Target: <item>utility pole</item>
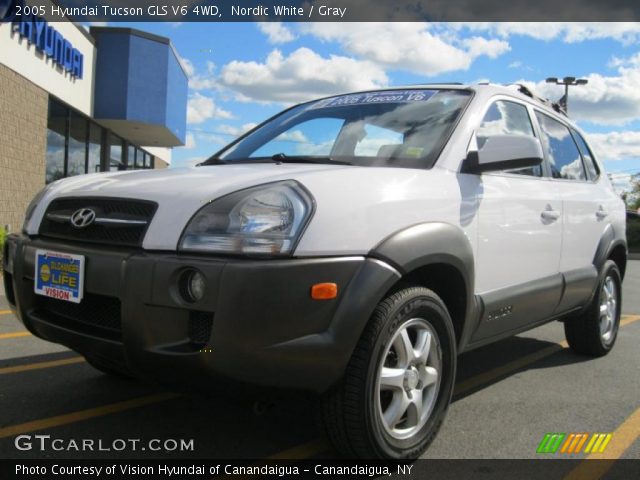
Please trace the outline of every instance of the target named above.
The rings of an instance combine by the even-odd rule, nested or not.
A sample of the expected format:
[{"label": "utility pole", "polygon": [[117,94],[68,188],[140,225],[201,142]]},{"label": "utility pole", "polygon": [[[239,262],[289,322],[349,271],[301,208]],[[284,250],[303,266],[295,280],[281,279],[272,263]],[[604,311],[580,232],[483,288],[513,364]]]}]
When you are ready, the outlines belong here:
[{"label": "utility pole", "polygon": [[558,79],[557,77],[550,77],[546,79],[546,83],[550,83],[560,85],[564,85],[565,89],[565,94],[559,101],[560,106],[564,109],[565,112],[568,112],[568,104],[569,86],[586,85],[589,81],[586,79],[577,79],[574,77],[569,77],[569,76],[562,79]]}]

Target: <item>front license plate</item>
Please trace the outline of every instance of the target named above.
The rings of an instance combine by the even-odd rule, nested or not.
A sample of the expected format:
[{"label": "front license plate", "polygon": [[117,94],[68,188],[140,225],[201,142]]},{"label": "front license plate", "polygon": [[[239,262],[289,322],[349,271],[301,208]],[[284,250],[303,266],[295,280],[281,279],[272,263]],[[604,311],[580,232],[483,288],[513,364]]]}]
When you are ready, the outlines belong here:
[{"label": "front license plate", "polygon": [[67,301],[79,304],[83,297],[84,267],[84,256],[63,253],[44,250],[37,250],[36,252],[34,289],[36,294]]}]

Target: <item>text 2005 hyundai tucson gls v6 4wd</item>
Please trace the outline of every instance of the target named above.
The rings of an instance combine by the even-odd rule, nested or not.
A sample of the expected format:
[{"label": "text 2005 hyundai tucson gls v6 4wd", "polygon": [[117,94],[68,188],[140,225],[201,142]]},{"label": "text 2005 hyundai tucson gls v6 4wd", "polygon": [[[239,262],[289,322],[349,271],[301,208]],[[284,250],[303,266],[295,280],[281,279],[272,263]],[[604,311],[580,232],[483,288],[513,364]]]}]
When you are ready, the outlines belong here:
[{"label": "text 2005 hyundai tucson gls v6 4wd", "polygon": [[451,398],[458,354],[553,320],[563,320],[569,345],[578,352],[599,356],[613,348],[618,330],[626,256],[624,207],[580,131],[563,113],[518,87],[444,85],[400,88],[336,96],[295,106],[265,122],[200,165],[192,168],[85,175],[51,183],[35,198],[27,211],[23,233],[7,238],[4,282],[8,300],[31,333],[81,352],[95,368],[168,382],[216,383],[216,379],[319,393],[324,428],[331,442],[346,455],[369,458],[411,458],[424,451],[441,425]]}]

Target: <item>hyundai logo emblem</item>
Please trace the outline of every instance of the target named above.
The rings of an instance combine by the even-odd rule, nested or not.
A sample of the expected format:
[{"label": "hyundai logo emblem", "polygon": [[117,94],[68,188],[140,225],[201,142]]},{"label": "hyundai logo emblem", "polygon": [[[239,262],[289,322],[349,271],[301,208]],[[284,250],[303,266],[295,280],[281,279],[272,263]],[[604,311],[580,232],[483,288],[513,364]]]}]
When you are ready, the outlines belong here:
[{"label": "hyundai logo emblem", "polygon": [[73,226],[77,228],[84,228],[92,224],[96,217],[95,211],[89,208],[81,208],[74,212],[71,217],[70,221]]}]

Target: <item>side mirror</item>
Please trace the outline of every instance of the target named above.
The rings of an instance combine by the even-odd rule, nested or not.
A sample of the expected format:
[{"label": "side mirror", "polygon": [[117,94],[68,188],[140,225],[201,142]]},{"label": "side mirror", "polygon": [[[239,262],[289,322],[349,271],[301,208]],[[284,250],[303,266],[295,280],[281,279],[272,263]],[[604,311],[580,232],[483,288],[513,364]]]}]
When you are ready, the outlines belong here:
[{"label": "side mirror", "polygon": [[495,135],[487,138],[482,148],[477,151],[470,151],[464,163],[463,169],[463,173],[468,173],[479,174],[485,172],[534,167],[541,164],[543,160],[543,152],[539,141],[532,137],[516,135]]}]

